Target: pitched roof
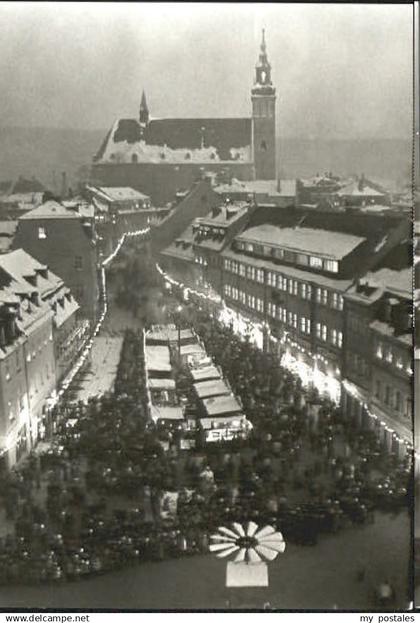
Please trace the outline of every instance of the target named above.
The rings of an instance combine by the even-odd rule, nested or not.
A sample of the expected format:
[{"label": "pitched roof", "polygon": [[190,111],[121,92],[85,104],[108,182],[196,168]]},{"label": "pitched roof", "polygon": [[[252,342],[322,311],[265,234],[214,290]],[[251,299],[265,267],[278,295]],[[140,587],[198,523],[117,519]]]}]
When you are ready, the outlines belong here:
[{"label": "pitched roof", "polygon": [[[47,277],[42,276],[39,271],[46,271],[48,267],[42,264],[22,249],[17,249],[6,254],[0,256],[0,267],[18,284],[28,291],[38,290],[41,296],[63,284],[63,280],[48,270]],[[37,284],[36,288],[28,283],[27,278],[37,275]]]},{"label": "pitched roof", "polygon": [[40,206],[21,216],[19,220],[48,219],[79,219],[82,217],[77,212],[67,209],[66,207],[54,200],[48,200]]},{"label": "pitched roof", "polygon": [[262,244],[266,244],[294,251],[312,253],[326,258],[341,259],[350,253],[366,239],[362,237],[342,233],[319,229],[315,229],[304,227],[286,227],[282,228],[269,224],[263,224],[258,226],[250,228],[238,236],[237,240],[254,242]]},{"label": "pitched roof", "polygon": [[97,193],[104,198],[113,201],[141,200],[145,200],[149,199],[149,196],[142,193],[141,192],[130,187],[110,187],[102,186],[98,187],[88,186],[88,189],[95,193]]},{"label": "pitched roof", "polygon": [[252,118],[197,118],[195,119],[153,119],[143,130],[137,119],[117,119],[94,158],[95,162],[102,161],[133,162],[172,162],[197,161],[201,162],[222,161],[252,161],[251,147],[252,141]]}]

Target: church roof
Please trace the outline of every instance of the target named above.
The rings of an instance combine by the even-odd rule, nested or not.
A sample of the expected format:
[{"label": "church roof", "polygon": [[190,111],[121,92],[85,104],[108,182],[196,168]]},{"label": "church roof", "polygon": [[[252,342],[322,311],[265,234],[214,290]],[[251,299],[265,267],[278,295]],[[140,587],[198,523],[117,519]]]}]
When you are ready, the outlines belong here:
[{"label": "church roof", "polygon": [[184,162],[189,160],[202,162],[213,161],[231,161],[248,162],[252,161],[251,151],[252,135],[252,118],[210,118],[184,119],[152,119],[143,130],[137,119],[119,119],[108,134],[93,161],[131,162],[134,155],[137,162]]}]

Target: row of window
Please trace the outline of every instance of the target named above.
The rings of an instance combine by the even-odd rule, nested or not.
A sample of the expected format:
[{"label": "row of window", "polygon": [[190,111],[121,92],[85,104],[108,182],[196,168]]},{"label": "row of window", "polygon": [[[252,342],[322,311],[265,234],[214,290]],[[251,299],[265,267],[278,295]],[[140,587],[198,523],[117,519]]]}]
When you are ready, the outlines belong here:
[{"label": "row of window", "polygon": [[[403,357],[399,354],[395,352],[391,345],[385,344],[379,341],[376,346],[375,352],[376,358],[396,367],[397,369],[402,370],[404,369],[404,362]],[[411,373],[411,363],[406,361],[406,368],[407,372]]]},{"label": "row of window", "polygon": [[237,240],[235,243],[235,248],[240,251],[244,251],[248,253],[252,253],[258,256],[277,259],[293,263],[302,266],[307,266],[319,270],[335,273],[339,273],[339,262],[336,260],[325,259],[318,256],[310,255],[303,253],[298,253],[284,249],[273,247],[266,245],[258,244]]},{"label": "row of window", "polygon": [[[266,284],[271,287],[287,292],[291,295],[295,296],[299,296],[304,299],[310,300],[312,296],[312,285],[289,278],[272,271],[266,271]],[[264,274],[264,270],[232,260],[224,259],[224,266],[226,270],[240,276],[257,282],[263,284],[265,283]],[[325,288],[316,288],[316,299],[318,303],[342,311],[344,304],[344,300],[342,295],[336,292],[332,292]]]},{"label": "row of window", "polygon": [[407,398],[404,402],[400,391],[393,388],[387,384],[383,384],[380,380],[376,380],[375,385],[375,397],[387,406],[393,408],[397,412],[411,418],[411,401]]},{"label": "row of window", "polygon": [[[296,329],[299,327],[301,332],[310,336],[311,330],[311,319],[304,317],[298,318],[297,314],[271,302],[267,303],[267,314],[271,317]],[[261,313],[264,313],[264,301],[260,298],[246,293],[226,283],[223,290],[226,297],[231,298]],[[329,330],[326,324],[316,323],[316,332],[317,338],[325,341],[329,341],[338,348],[342,348],[343,338],[342,332],[335,329]]]}]

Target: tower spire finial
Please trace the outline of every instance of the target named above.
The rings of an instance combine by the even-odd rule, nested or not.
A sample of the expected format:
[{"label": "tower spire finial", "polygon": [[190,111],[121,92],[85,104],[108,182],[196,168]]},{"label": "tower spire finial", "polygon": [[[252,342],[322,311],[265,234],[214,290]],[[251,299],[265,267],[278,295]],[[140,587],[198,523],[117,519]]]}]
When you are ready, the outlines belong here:
[{"label": "tower spire finial", "polygon": [[139,113],[139,120],[141,124],[147,124],[149,120],[149,111],[146,99],[146,97],[144,89],[143,88],[142,94]]},{"label": "tower spire finial", "polygon": [[264,54],[266,51],[265,32],[265,28],[263,28],[262,31],[262,37],[261,50]]}]

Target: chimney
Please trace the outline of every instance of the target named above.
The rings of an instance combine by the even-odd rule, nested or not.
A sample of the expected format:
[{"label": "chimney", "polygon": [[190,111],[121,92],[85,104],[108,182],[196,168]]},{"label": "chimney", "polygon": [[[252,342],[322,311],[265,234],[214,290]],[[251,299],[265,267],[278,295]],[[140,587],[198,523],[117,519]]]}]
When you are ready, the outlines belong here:
[{"label": "chimney", "polygon": [[61,195],[61,199],[65,199],[67,196],[67,181],[66,172],[62,172],[62,176]]}]

